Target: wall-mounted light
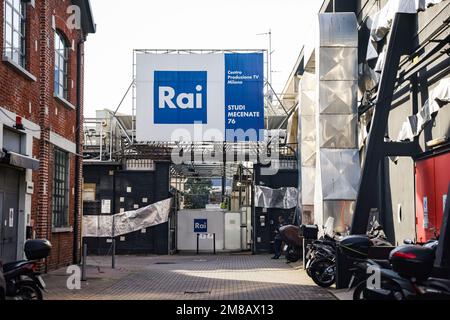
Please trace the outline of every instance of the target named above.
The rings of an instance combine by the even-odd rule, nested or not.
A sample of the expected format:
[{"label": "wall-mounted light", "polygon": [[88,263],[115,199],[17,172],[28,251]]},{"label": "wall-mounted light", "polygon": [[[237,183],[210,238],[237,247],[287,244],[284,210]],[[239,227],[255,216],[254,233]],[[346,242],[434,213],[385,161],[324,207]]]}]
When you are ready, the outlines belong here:
[{"label": "wall-mounted light", "polygon": [[23,131],[24,130],[25,130],[22,119],[22,117],[18,116],[16,116],[16,122],[14,126],[15,129]]}]

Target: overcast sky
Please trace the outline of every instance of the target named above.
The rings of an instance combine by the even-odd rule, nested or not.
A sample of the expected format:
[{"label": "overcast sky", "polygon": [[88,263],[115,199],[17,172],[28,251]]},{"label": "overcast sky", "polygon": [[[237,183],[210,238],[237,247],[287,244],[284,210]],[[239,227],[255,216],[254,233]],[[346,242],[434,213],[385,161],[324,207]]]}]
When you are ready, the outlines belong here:
[{"label": "overcast sky", "polygon": [[[95,116],[95,110],[106,108],[113,109],[117,107],[132,79],[132,53],[134,49],[268,49],[268,36],[256,36],[272,29],[273,57],[273,83],[275,90],[281,92],[304,43],[308,37],[312,23],[323,0],[129,0],[125,1],[91,0],[92,9],[97,27],[97,33],[88,37],[85,52],[85,116],[90,117]],[[131,113],[131,93],[119,110],[123,113]]]}]

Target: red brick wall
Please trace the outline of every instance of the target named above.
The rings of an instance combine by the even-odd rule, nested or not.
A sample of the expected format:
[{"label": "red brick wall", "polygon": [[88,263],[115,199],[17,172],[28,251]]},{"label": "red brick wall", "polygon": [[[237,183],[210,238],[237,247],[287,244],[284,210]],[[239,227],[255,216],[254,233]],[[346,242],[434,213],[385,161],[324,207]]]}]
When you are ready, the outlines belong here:
[{"label": "red brick wall", "polygon": [[[77,106],[77,53],[77,44],[84,38],[81,30],[70,30],[65,23],[69,17],[67,13],[67,7],[73,3],[69,0],[36,0],[34,9],[31,5],[27,5],[26,45],[27,60],[26,69],[36,77],[37,81],[30,80],[10,66],[4,62],[0,62],[0,106],[18,114],[41,126],[41,140],[34,139],[33,148],[33,155],[40,159],[40,169],[32,174],[35,190],[32,199],[32,219],[37,238],[48,238],[52,243],[53,247],[52,254],[47,263],[48,269],[53,269],[71,264],[74,232],[58,233],[52,233],[52,204],[53,154],[54,146],[49,142],[51,130],[75,144],[77,134],[82,138],[82,133],[76,122],[77,111],[62,103],[54,97],[54,30],[52,26],[52,16],[55,16],[56,29],[65,36],[69,50],[68,87],[68,95],[67,99],[72,105]],[[75,182],[75,154],[70,156],[69,222],[74,228],[74,218],[76,213],[81,219],[81,210],[75,213],[75,197],[73,192],[76,188],[76,183],[81,183],[82,164],[80,167],[80,180]],[[4,23],[2,18],[0,25],[0,52],[3,52],[3,33]],[[4,0],[0,0],[0,17],[3,18]],[[83,114],[82,100],[79,112]],[[81,45],[81,55],[83,56],[84,45]],[[81,187],[79,198],[81,202]],[[80,82],[83,87],[83,78]],[[29,106],[31,102],[31,113]]]},{"label": "red brick wall", "polygon": [[[4,63],[0,61],[0,106],[8,109],[38,124],[39,114],[39,83],[29,80]],[[35,39],[39,39],[39,19],[35,9],[28,5],[27,13],[29,18],[26,28],[28,32],[26,41],[28,45],[27,48],[27,68],[36,78],[39,74],[39,51],[35,51]],[[0,28],[0,51],[3,55],[4,47],[4,42],[3,38],[4,34],[4,0],[0,0],[0,15],[1,19]],[[29,106],[30,102],[32,108],[30,113]]]}]

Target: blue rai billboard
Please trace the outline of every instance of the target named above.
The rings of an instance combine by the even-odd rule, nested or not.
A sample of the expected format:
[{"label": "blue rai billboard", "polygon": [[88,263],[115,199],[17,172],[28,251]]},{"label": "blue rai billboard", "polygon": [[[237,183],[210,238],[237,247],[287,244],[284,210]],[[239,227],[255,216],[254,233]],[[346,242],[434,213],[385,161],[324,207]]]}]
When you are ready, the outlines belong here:
[{"label": "blue rai billboard", "polygon": [[185,54],[137,54],[136,94],[137,112],[136,116],[137,130],[137,139],[142,142],[147,141],[228,141],[232,142],[247,141],[261,141],[264,136],[264,57],[262,52],[255,53]]}]

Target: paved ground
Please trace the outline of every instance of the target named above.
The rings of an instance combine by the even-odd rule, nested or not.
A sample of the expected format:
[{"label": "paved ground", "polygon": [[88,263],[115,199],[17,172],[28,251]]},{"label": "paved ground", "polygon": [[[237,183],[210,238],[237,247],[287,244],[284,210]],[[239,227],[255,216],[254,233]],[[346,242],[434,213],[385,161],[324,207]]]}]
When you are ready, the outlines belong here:
[{"label": "paved ground", "polygon": [[82,283],[82,290],[68,290],[66,284],[67,276],[64,269],[49,274],[44,277],[49,291],[44,298],[50,300],[207,300],[320,300],[335,299],[331,293],[314,285],[299,265],[287,265],[284,260],[272,260],[267,256],[235,255],[201,256],[187,256],[178,255],[161,257],[153,256],[140,257],[130,256],[117,256],[117,270],[110,270],[110,257],[90,257],[88,261],[87,275],[88,281]]}]

